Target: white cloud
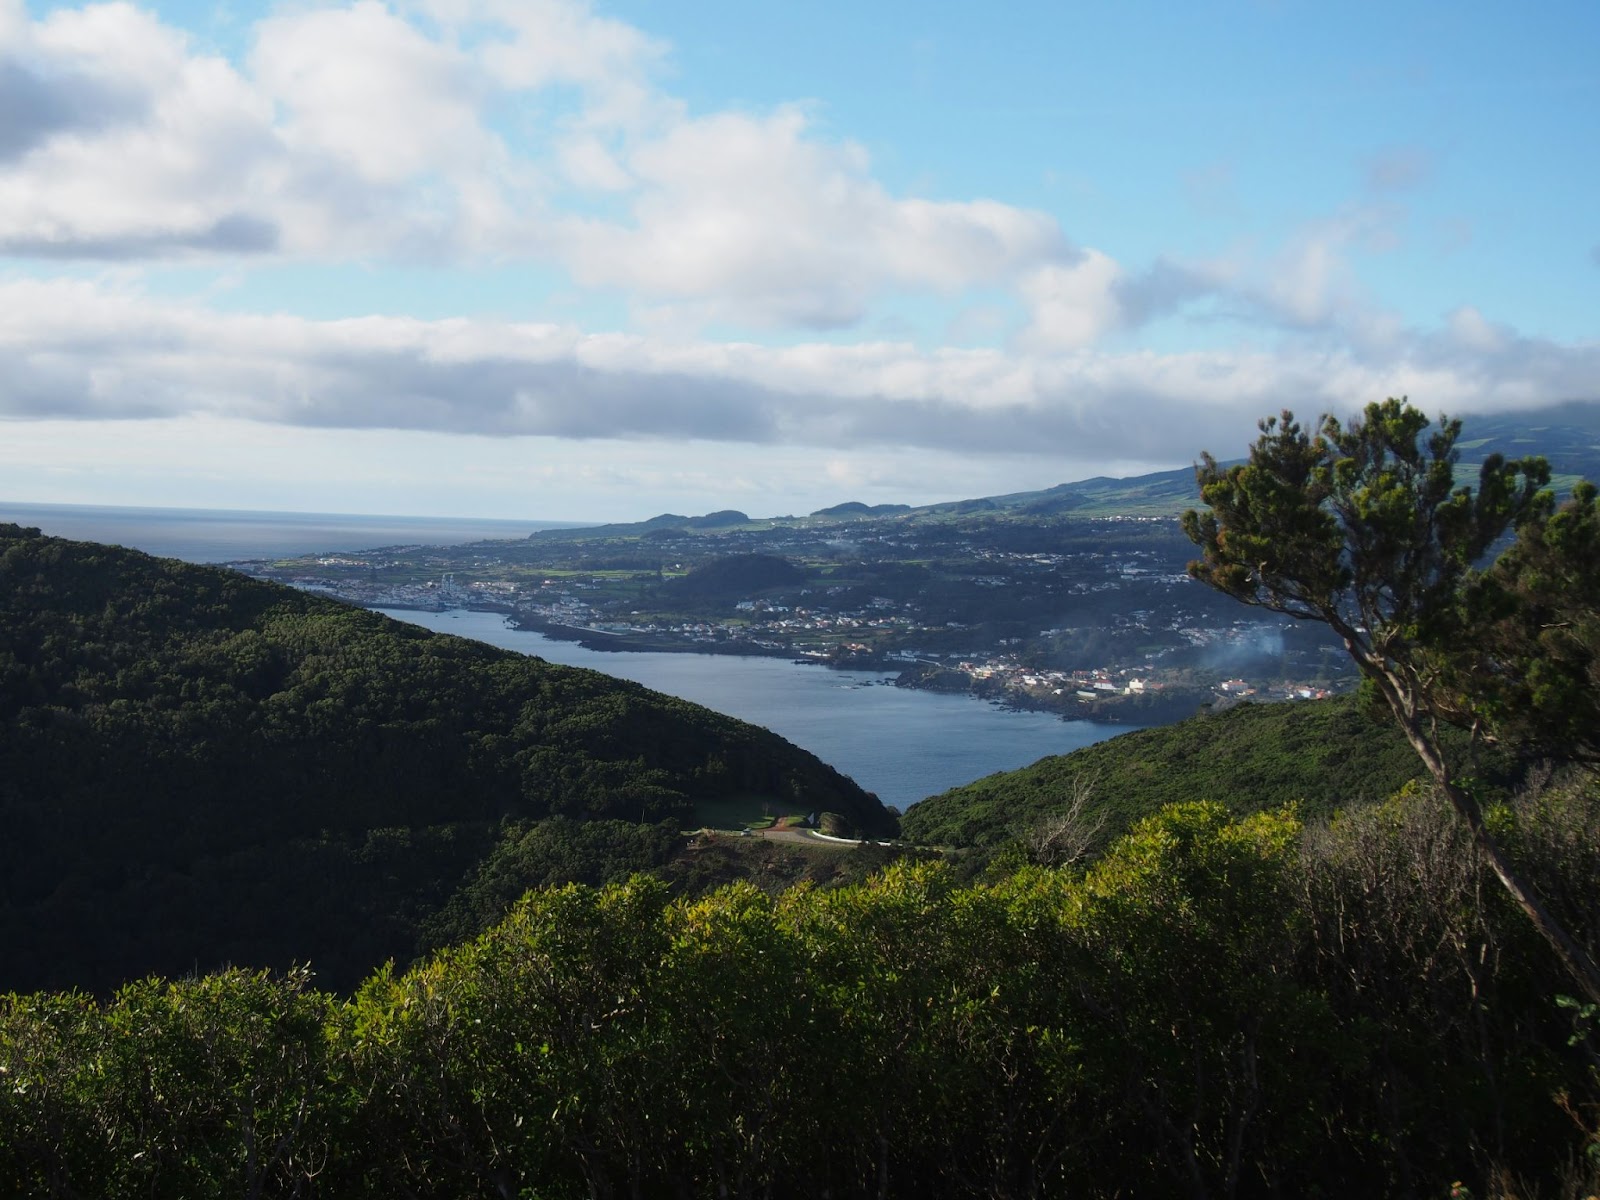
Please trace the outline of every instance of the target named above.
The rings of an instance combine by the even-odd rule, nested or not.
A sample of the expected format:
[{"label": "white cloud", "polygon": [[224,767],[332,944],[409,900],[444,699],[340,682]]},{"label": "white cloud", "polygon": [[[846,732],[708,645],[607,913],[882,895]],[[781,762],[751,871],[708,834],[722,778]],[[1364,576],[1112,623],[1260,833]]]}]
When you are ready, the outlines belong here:
[{"label": "white cloud", "polygon": [[1025,266],[1063,254],[1066,242],[1051,217],[991,202],[945,203],[891,197],[871,176],[866,152],[851,143],[828,143],[810,135],[808,117],[791,106],[766,116],[726,113],[685,121],[631,148],[625,166],[639,183],[629,224],[581,218],[569,224],[567,258],[576,277],[585,284],[619,286],[644,297],[695,304],[707,316],[826,328],[855,323],[878,295],[893,288],[930,288],[944,292],[1007,280]]},{"label": "white cloud", "polygon": [[1305,326],[1321,325],[1332,316],[1348,283],[1349,275],[1343,258],[1338,252],[1338,238],[1324,236],[1312,236],[1303,239],[1284,255],[1265,294],[1272,307],[1292,321]]},{"label": "white cloud", "polygon": [[884,447],[846,454],[795,446],[646,440],[585,442],[527,436],[494,438],[406,431],[305,429],[207,417],[185,417],[132,422],[10,421],[0,428],[0,502],[20,496],[39,503],[127,504],[135,493],[141,503],[182,507],[520,517],[593,521],[632,521],[659,512],[700,513],[733,506],[756,515],[806,512],[847,499],[919,504],[1042,486],[1106,471],[1133,474],[1148,467],[1056,455],[980,457],[961,451]]},{"label": "white cloud", "polygon": [[822,135],[804,107],[687,116],[654,82],[667,52],[661,43],[574,0],[430,0],[400,11],[376,0],[286,12],[258,23],[244,68],[194,50],[183,34],[124,4],[57,11],[36,22],[9,0],[0,27],[0,101],[11,101],[0,123],[0,254],[140,262],[177,256],[408,261],[522,261],[564,267],[579,285],[617,290],[647,328],[688,337],[709,321],[761,329],[853,327],[901,293],[956,299],[980,288],[1016,294],[1028,312],[1016,344],[1030,351],[1081,349],[1207,298],[1249,320],[1309,331],[1359,319],[1363,304],[1347,256],[1390,235],[1394,214],[1370,205],[1310,225],[1266,263],[1123,265],[1101,250],[1073,246],[1052,216],[989,200],[936,201],[886,190],[859,144]]},{"label": "white cloud", "polygon": [[1389,319],[1376,309],[1363,289],[1352,261],[1354,254],[1383,254],[1400,246],[1405,213],[1391,205],[1348,205],[1332,215],[1304,222],[1280,246],[1266,252],[1248,251],[1195,267],[1178,269],[1176,283],[1192,287],[1191,296],[1213,294],[1221,308],[1238,319],[1299,332],[1341,331],[1354,334],[1375,328]]},{"label": "white cloud", "polygon": [[[275,140],[269,126],[270,106],[221,59],[191,54],[182,36],[127,5],[104,5],[81,10],[60,10],[32,26],[7,21],[0,65],[28,75],[34,89],[32,114],[45,117],[31,129],[11,133],[22,153],[0,167],[0,252],[49,256],[84,255],[109,258],[161,257],[186,249],[256,253],[276,247],[279,236],[274,214],[258,207],[257,199],[274,191]],[[117,100],[117,116],[78,104],[83,79]]]},{"label": "white cloud", "polygon": [[[614,290],[655,336],[498,322],[229,316],[95,283],[0,282],[0,415],[212,419],[306,428],[387,429],[582,439],[713,439],[731,443],[827,447],[839,463],[848,447],[912,445],[948,453],[1039,454],[1056,445],[1102,461],[1182,461],[1286,402],[1310,411],[1406,392],[1456,411],[1590,396],[1600,349],[1528,339],[1464,307],[1440,330],[1415,331],[1365,297],[1353,263],[1398,244],[1406,214],[1398,205],[1367,202],[1305,224],[1281,246],[1249,247],[1223,259],[1129,263],[1072,242],[1051,215],[985,199],[935,200],[886,188],[862,145],[829,134],[807,107],[691,114],[658,84],[668,52],[660,42],[575,0],[359,0],[344,6],[289,8],[259,24],[240,64],[200,51],[182,33],[125,3],[56,10],[34,21],[16,0],[0,0],[0,255],[138,262],[170,258],[520,262],[565,268],[580,285]],[[1024,313],[1009,349],[928,349],[905,339],[771,346],[699,338],[704,324],[829,330],[887,316],[904,295],[947,299],[949,312]],[[1226,318],[1261,329],[1276,343],[1244,350],[1157,354],[1109,340],[1170,315]],[[1428,160],[1409,150],[1372,163],[1371,187],[1390,192],[1425,179]],[[987,340],[1006,333],[985,315]]]},{"label": "white cloud", "polygon": [[1090,347],[1114,333],[1138,329],[1155,320],[1178,312],[1195,302],[1220,299],[1234,304],[1253,304],[1241,286],[1236,265],[1215,262],[1189,263],[1163,258],[1141,271],[1130,271],[1101,251],[1088,249],[1073,263],[1041,267],[1023,278],[1019,289],[1030,310],[1031,319],[1016,341],[1024,349],[1043,351]]},{"label": "white cloud", "polygon": [[500,87],[513,91],[536,91],[556,86],[575,86],[585,93],[584,119],[588,124],[634,128],[676,113],[679,106],[656,92],[651,81],[667,54],[666,44],[623,22],[595,15],[591,5],[580,0],[425,0],[424,7],[451,30],[470,31],[484,39],[480,58],[487,71]]},{"label": "white cloud", "polygon": [[1386,193],[1409,191],[1425,185],[1434,174],[1434,157],[1426,148],[1412,145],[1389,146],[1370,157],[1364,165],[1366,186],[1373,192]]},{"label": "white cloud", "polygon": [[1467,306],[1454,311],[1447,317],[1447,328],[1450,336],[1463,348],[1474,353],[1492,354],[1504,351],[1514,340],[1514,332],[1492,324],[1475,308]]},{"label": "white cloud", "polygon": [[562,169],[569,182],[580,188],[593,191],[620,192],[630,189],[635,182],[632,176],[620,163],[601,138],[585,133],[568,138],[560,144],[559,153]]},{"label": "white cloud", "polygon": [[277,253],[339,260],[375,255],[414,259],[478,253],[501,240],[515,253],[532,245],[528,165],[514,163],[481,119],[487,95],[477,63],[441,39],[431,39],[376,0],[273,17],[257,25],[247,71],[217,56],[197,53],[183,33],[124,3],[58,10],[32,23],[13,0],[0,32],[0,252],[22,257],[146,260],[198,254],[212,257]]},{"label": "white cloud", "polygon": [[461,52],[427,38],[376,0],[361,0],[349,9],[314,9],[268,19],[259,26],[250,65],[255,82],[286,116],[278,128],[290,151],[326,157],[370,182],[389,186],[418,176],[480,169],[494,145],[478,124],[480,96],[471,60]]},{"label": "white cloud", "polygon": [[[1010,286],[1023,273],[1067,257],[1068,243],[1052,217],[987,200],[947,202],[888,193],[859,145],[821,136],[798,106],[765,113],[715,112],[692,118],[653,82],[665,53],[660,42],[571,0],[432,0],[421,9],[397,10],[378,0],[287,11],[258,23],[244,66],[196,52],[184,34],[125,4],[61,10],[33,23],[9,0],[0,49],[0,95],[13,114],[0,127],[0,252],[23,257],[118,259],[279,254],[301,259],[530,260],[565,266],[580,283],[621,289],[637,306],[669,306],[675,320],[832,327],[859,322],[877,300],[902,289],[953,295],[974,286]],[[585,207],[585,193],[616,197],[628,219],[599,216]]]},{"label": "white cloud", "polygon": [[925,351],[903,344],[764,346],[588,334],[563,326],[386,318],[334,321],[223,315],[101,285],[16,281],[0,286],[0,417],[72,417],[89,420],[197,416],[312,428],[385,429],[586,439],[706,439],[731,443],[849,448],[895,446],[980,454],[1049,454],[1084,460],[1188,461],[1201,446],[1231,451],[1260,414],[1291,404],[1299,411],[1350,411],[1383,394],[1409,394],[1451,412],[1480,411],[1591,397],[1600,369],[1600,344],[1557,345],[1504,332],[1496,344],[1463,345],[1470,317],[1434,334],[1412,334],[1380,358],[1318,349],[1158,354],[1147,351],[1011,354],[995,350]]},{"label": "white cloud", "polygon": [[1076,348],[1092,345],[1121,324],[1125,316],[1116,291],[1124,279],[1124,271],[1115,261],[1098,251],[1089,250],[1076,263],[1041,267],[1022,280],[1021,291],[1032,307],[1032,322],[1022,335],[1021,344],[1034,348]]}]

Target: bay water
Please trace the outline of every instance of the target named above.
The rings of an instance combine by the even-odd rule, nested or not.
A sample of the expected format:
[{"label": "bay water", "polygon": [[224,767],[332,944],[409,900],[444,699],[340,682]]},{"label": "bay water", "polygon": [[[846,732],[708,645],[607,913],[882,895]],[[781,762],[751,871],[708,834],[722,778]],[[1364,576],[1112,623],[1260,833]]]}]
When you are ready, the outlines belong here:
[{"label": "bay water", "polygon": [[397,545],[458,545],[485,540],[524,538],[537,529],[570,526],[570,522],[313,513],[23,503],[0,501],[0,521],[35,527],[52,536],[107,543],[201,564],[279,558],[328,551],[357,551]]},{"label": "bay water", "polygon": [[891,674],[842,670],[780,658],[661,652],[602,651],[508,627],[500,614],[468,611],[426,612],[385,608],[386,615],[435,631],[467,637],[562,664],[599,670],[766,727],[831,764],[886,803],[903,809],[923,798],[992,773],[1025,766],[1044,756],[1065,753],[1126,731],[1128,727],[1064,720],[1052,714],[1009,710],[972,696],[893,687]]}]

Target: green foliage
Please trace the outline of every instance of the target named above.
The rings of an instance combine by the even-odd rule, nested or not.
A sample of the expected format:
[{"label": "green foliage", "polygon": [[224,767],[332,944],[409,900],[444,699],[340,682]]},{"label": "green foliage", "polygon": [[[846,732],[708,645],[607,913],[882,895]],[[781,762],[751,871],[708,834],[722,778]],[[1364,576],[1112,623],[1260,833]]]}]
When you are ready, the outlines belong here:
[{"label": "green foliage", "polygon": [[[1460,422],[1444,420],[1423,446],[1418,443],[1429,420],[1402,400],[1389,399],[1345,426],[1325,414],[1313,433],[1300,429],[1289,412],[1264,421],[1247,463],[1224,469],[1206,454],[1196,472],[1209,511],[1185,513],[1184,530],[1202,551],[1189,573],[1235,599],[1324,624],[1337,634],[1353,662],[1381,696],[1442,793],[1471,830],[1476,848],[1492,862],[1499,881],[1591,999],[1600,1002],[1600,963],[1553,915],[1500,843],[1479,798],[1462,783],[1437,730],[1441,721],[1479,730],[1484,716],[1539,725],[1538,706],[1569,699],[1579,706],[1596,704],[1583,650],[1558,669],[1488,655],[1490,679],[1531,671],[1533,686],[1515,678],[1510,688],[1528,703],[1508,712],[1493,691],[1481,698],[1473,670],[1486,629],[1474,567],[1509,529],[1517,529],[1526,556],[1564,566],[1562,539],[1549,537],[1549,467],[1540,457],[1510,462],[1493,453],[1482,462],[1476,488],[1454,483]],[[1585,557],[1578,570],[1593,575],[1600,528],[1591,509],[1595,492],[1583,489],[1561,526],[1577,532],[1565,547]],[[1514,584],[1490,589],[1489,607],[1509,607],[1515,622],[1528,608]],[[1567,595],[1592,615],[1592,598]],[[1552,722],[1558,731],[1571,720],[1562,712]]]},{"label": "green foliage", "polygon": [[435,947],[464,941],[499,921],[508,909],[530,888],[547,888],[572,883],[600,886],[664,867],[685,840],[673,821],[651,826],[604,820],[578,822],[562,816],[530,824],[512,823],[503,830],[493,849],[474,869],[444,907],[424,923],[425,943]]},{"label": "green foliage", "polygon": [[806,580],[806,572],[783,557],[769,554],[736,554],[713,559],[691,570],[687,575],[670,581],[661,588],[664,599],[689,603],[702,602],[715,607],[729,607],[734,603],[772,589],[795,586]]},{"label": "green foliage", "polygon": [[1469,570],[1507,530],[1549,509],[1548,468],[1542,459],[1505,460],[1493,454],[1482,463],[1476,487],[1458,486],[1454,477],[1461,422],[1444,419],[1423,445],[1419,440],[1430,421],[1401,399],[1367,405],[1363,418],[1344,425],[1331,416],[1322,416],[1313,432],[1300,427],[1289,412],[1264,421],[1247,463],[1224,467],[1205,454],[1197,471],[1206,512],[1186,512],[1183,529],[1202,551],[1190,571],[1196,578],[1246,603],[1330,624],[1366,673],[1385,667],[1406,671],[1411,657],[1452,609]]},{"label": "green foliage", "polygon": [[308,989],[309,974],[301,969],[276,978],[237,970],[178,983],[149,979],[126,986],[102,1009],[78,995],[0,998],[0,1173],[20,1194],[213,1197],[290,1195],[326,1168],[338,1105],[330,1087],[327,1036],[334,1010],[328,998]]},{"label": "green foliage", "polygon": [[[1304,1154],[1322,1135],[1310,1119],[1348,1048],[1330,1027],[1326,1005],[1286,969],[1303,935],[1291,893],[1302,830],[1292,812],[1260,813],[1235,822],[1220,803],[1192,803],[1168,807],[1143,820],[1090,871],[1072,920],[1094,963],[1079,976],[1090,1013],[1103,1014],[1105,1047],[1130,1064],[1137,1082],[1132,1105],[1174,1169],[1168,1187],[1185,1186],[1196,1194],[1235,1194],[1249,1169],[1270,1189],[1280,1183],[1274,1156]],[[1274,1113],[1270,1098],[1296,1094],[1306,1112],[1292,1105]]]},{"label": "green foliage", "polygon": [[[1475,1143],[1478,1161],[1562,1161],[1574,1148],[1558,1096],[1583,1062],[1564,1043],[1570,1029],[1551,1000],[1571,985],[1475,849],[1470,832],[1438,797],[1418,788],[1387,803],[1342,814],[1331,828],[1316,830],[1304,858],[1302,905],[1312,923],[1308,968],[1341,1022],[1364,1022],[1370,1030],[1363,1076],[1374,1091],[1389,1096],[1389,1135],[1413,1147],[1410,1160],[1387,1165],[1448,1178],[1470,1156],[1458,1147]],[[1575,928],[1594,928],[1600,852],[1592,841],[1579,849],[1569,841],[1574,832],[1596,829],[1600,805],[1591,782],[1576,790],[1550,789],[1503,814],[1521,859],[1546,893],[1559,919]],[[1419,1091],[1421,1079],[1452,1101],[1441,1107]],[[1542,1112],[1546,1120],[1518,1124],[1514,1112]],[[1569,1180],[1553,1194],[1585,1195]],[[1396,1193],[1404,1183],[1395,1177],[1377,1191]],[[1358,1152],[1377,1166],[1383,1157],[1358,1145]],[[1592,1096],[1589,1085],[1571,1095]]]},{"label": "green foliage", "polygon": [[[1233,819],[1220,804],[1173,805],[1142,820],[1087,872],[1027,868],[993,886],[963,886],[939,863],[900,863],[855,886],[767,895],[745,883],[680,900],[654,880],[533,891],[489,931],[402,974],[386,967],[343,1002],[308,990],[303,972],[280,978],[238,971],[177,983],[142,980],[101,1004],[75,993],[0,998],[0,1178],[30,1196],[552,1197],[639,1195],[813,1196],[1424,1195],[1505,1176],[1551,1184],[1591,1132],[1566,1120],[1596,1100],[1596,1084],[1519,925],[1491,898],[1471,857],[1446,853],[1406,892],[1373,885],[1438,832],[1426,797],[1405,797],[1308,832],[1288,810]],[[1593,819],[1592,793],[1562,800],[1579,826]]]},{"label": "green foliage", "polygon": [[[1321,701],[1263,705],[1244,703],[1217,714],[1198,716],[1172,726],[1128,733],[1015,771],[994,775],[912,805],[902,819],[903,836],[925,845],[996,847],[1064,809],[1080,783],[1092,784],[1088,815],[1105,818],[1104,834],[1114,836],[1163,805],[1198,798],[1216,800],[1241,815],[1296,802],[1308,817],[1325,816],[1340,808],[1380,800],[1423,773],[1420,762],[1390,721],[1376,719],[1351,696]],[[1488,783],[1505,783],[1511,765],[1485,755],[1477,768]]]},{"label": "green foliage", "polygon": [[1460,722],[1477,722],[1490,735],[1547,756],[1593,759],[1600,755],[1600,599],[1600,491],[1586,481],[1575,488],[1570,501],[1552,514],[1540,514],[1523,525],[1512,545],[1467,585],[1458,622],[1471,634],[1453,639],[1435,655],[1444,678],[1438,687]]}]

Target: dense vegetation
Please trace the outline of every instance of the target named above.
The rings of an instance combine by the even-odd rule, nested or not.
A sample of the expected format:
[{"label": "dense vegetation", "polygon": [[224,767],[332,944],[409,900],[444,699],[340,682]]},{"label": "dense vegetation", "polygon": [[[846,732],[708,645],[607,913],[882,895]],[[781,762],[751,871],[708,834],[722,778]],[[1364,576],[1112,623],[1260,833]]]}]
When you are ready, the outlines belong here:
[{"label": "dense vegetation", "polygon": [[[1169,727],[1132,732],[1064,755],[1049,757],[1021,770],[996,774],[919,802],[901,818],[904,836],[921,844],[963,847],[1000,845],[1059,813],[1080,790],[1089,790],[1088,816],[1103,821],[1103,834],[1113,836],[1164,804],[1196,799],[1215,800],[1241,816],[1295,802],[1308,817],[1330,816],[1336,809],[1380,800],[1426,772],[1394,724],[1361,697],[1349,696],[1294,704],[1238,704],[1222,712],[1197,716]],[[1516,768],[1500,757],[1480,754],[1478,765],[1487,782],[1504,786]]]},{"label": "dense vegetation", "polygon": [[[1557,514],[1549,463],[1540,456],[1487,455],[1472,484],[1461,478],[1461,420],[1441,417],[1437,425],[1403,398],[1390,398],[1345,421],[1328,413],[1303,426],[1289,410],[1263,420],[1246,462],[1225,466],[1204,453],[1196,472],[1206,510],[1186,512],[1182,527],[1201,552],[1189,575],[1244,604],[1326,626],[1338,639],[1369,690],[1381,700],[1505,889],[1549,944],[1588,1001],[1600,1007],[1600,966],[1547,906],[1487,820],[1483,804],[1438,733],[1443,725],[1562,758],[1572,753],[1574,738],[1591,745],[1596,654],[1588,639],[1594,628],[1595,580],[1600,574],[1600,518],[1594,486],[1584,482]],[[1570,628],[1573,634],[1547,639],[1552,628]],[[1494,552],[1510,536],[1513,546],[1503,557]]]},{"label": "dense vegetation", "polygon": [[521,824],[554,816],[693,826],[697,803],[754,796],[841,813],[866,831],[892,832],[893,817],[849,780],[775,735],[628,683],[397,624],[377,615],[227,572],[0,526],[0,932],[0,986],[108,986],[141,973],[314,961],[323,979],[348,985],[388,957],[410,958],[423,923],[436,913]]},{"label": "dense vegetation", "polygon": [[[940,865],[898,865],[858,886],[769,896],[741,883],[691,902],[650,881],[533,892],[496,928],[403,974],[380,972],[346,1002],[315,991],[304,973],[139,981],[99,1005],[77,993],[0,999],[0,1175],[22,1194],[49,1196],[603,1197],[608,1196],[1447,1196],[1456,1180],[1477,1194],[1582,1196],[1597,1184],[1596,1076],[1549,954],[1483,873],[1469,839],[1432,797],[1409,794],[1306,830],[1289,811],[1232,820],[1219,804],[1176,805],[1142,821],[1090,870],[1026,869],[989,886],[957,886]],[[1575,928],[1600,929],[1600,805],[1581,789],[1499,814],[1501,826]]]},{"label": "dense vegetation", "polygon": [[689,606],[699,603],[729,606],[751,595],[778,588],[799,586],[806,578],[806,572],[782,557],[765,554],[748,554],[712,559],[664,585],[662,592]]}]

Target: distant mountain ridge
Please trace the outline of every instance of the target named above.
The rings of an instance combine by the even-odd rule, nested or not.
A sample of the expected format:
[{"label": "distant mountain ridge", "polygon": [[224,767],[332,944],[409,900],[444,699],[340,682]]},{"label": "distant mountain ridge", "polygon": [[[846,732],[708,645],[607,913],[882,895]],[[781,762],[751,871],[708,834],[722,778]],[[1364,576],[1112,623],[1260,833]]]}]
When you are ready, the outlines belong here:
[{"label": "distant mountain ridge", "polygon": [[[744,526],[770,527],[827,520],[894,520],[933,519],[991,514],[998,517],[1105,516],[1173,517],[1200,503],[1193,466],[1128,477],[1097,476],[1039,490],[948,501],[919,506],[850,501],[818,509],[805,517],[750,518],[742,512],[727,511],[692,517],[664,514],[645,521],[576,529],[544,530],[532,535],[540,540],[639,535],[658,530],[697,532]],[[1600,404],[1572,404],[1524,413],[1466,417],[1458,446],[1462,468],[1473,469],[1494,452],[1510,458],[1538,454],[1549,460],[1557,489],[1565,493],[1579,478],[1600,481]]]},{"label": "distant mountain ridge", "polygon": [[888,516],[912,511],[912,506],[905,504],[895,504],[889,503],[870,505],[857,501],[850,501],[817,510],[810,515],[814,517]]}]

